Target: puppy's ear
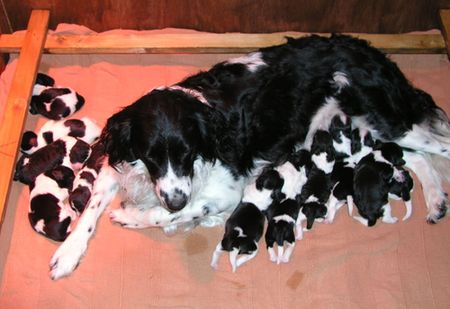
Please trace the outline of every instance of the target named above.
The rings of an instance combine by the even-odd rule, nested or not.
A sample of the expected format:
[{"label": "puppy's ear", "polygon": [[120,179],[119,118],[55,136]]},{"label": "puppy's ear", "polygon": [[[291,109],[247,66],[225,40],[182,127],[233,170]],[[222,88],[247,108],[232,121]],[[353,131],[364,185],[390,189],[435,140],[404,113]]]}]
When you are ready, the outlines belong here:
[{"label": "puppy's ear", "polygon": [[351,153],[354,154],[360,151],[362,148],[361,138],[360,131],[357,127],[356,129],[353,129],[351,133]]},{"label": "puppy's ear", "polygon": [[280,191],[282,190],[274,190],[271,195],[271,197],[274,201],[279,202],[285,199],[286,197],[286,195],[285,194]]},{"label": "puppy's ear", "polygon": [[392,167],[387,165],[388,164],[383,164],[381,168],[380,169],[380,174],[383,178],[386,183],[390,182],[390,181],[393,176],[393,169]]}]

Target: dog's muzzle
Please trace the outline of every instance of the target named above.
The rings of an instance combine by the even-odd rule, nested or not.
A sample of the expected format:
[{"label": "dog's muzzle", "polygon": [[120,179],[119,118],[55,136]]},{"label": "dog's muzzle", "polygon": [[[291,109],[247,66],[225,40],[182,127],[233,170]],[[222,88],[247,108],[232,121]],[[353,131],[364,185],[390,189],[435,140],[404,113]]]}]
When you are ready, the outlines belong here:
[{"label": "dog's muzzle", "polygon": [[188,201],[188,197],[185,193],[178,189],[176,189],[170,194],[169,194],[163,191],[160,191],[160,195],[163,202],[168,209],[169,211],[174,212],[179,211],[185,207]]}]

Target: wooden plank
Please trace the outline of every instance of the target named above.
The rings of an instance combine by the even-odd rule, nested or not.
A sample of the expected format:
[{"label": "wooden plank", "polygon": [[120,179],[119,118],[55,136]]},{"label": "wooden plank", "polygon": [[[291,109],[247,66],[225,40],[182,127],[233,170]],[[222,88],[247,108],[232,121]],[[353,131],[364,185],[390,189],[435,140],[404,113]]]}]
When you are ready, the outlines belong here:
[{"label": "wooden plank", "polygon": [[443,9],[441,10],[440,11],[440,16],[441,26],[446,46],[447,50],[447,54],[450,60],[450,9]]},{"label": "wooden plank", "polygon": [[[259,34],[229,33],[225,34],[204,33],[188,34],[128,34],[124,35],[110,34],[76,35],[48,35],[44,49],[44,53],[63,54],[79,54],[154,53],[243,53],[253,51],[259,48],[284,43],[286,35],[294,37],[300,37],[308,34],[295,32],[287,32],[285,33]],[[388,53],[446,53],[445,42],[440,34],[352,34],[363,39],[370,41],[372,45]],[[1,35],[0,40],[0,52],[16,52],[20,49],[23,39],[21,35]],[[326,36],[330,34],[320,34]]]},{"label": "wooden plank", "polygon": [[32,12],[22,46],[15,73],[6,103],[5,113],[1,122],[0,133],[0,170],[3,174],[0,178],[0,228],[4,217],[5,207],[7,203],[11,181],[24,123],[28,110],[29,101],[40,61],[48,27],[49,15],[49,11],[37,10]]}]

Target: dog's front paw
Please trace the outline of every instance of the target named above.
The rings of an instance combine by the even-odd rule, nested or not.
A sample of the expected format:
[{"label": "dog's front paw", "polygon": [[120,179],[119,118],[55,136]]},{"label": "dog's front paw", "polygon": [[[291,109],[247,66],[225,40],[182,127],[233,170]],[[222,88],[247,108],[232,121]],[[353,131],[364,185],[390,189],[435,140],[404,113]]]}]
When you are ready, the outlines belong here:
[{"label": "dog's front paw", "polygon": [[144,226],[136,217],[134,213],[135,211],[138,212],[141,210],[130,208],[117,208],[119,209],[112,210],[110,213],[110,218],[112,222],[120,224],[122,227],[129,228],[135,228],[133,229],[144,228],[148,226],[146,225]]},{"label": "dog's front paw", "polygon": [[53,256],[50,262],[50,277],[54,280],[56,280],[69,275],[76,269],[80,262],[85,252],[87,247],[87,243],[80,241],[70,241],[70,239],[66,239],[56,251]]},{"label": "dog's front paw", "polygon": [[435,224],[446,215],[448,208],[448,200],[444,199],[436,206],[432,208],[430,208],[426,218],[427,223],[431,224]]},{"label": "dog's front paw", "polygon": [[431,201],[428,204],[428,213],[426,219],[427,223],[431,224],[435,224],[446,215],[447,211],[448,211],[449,205],[448,197],[446,193],[436,194],[433,198],[428,199]]}]

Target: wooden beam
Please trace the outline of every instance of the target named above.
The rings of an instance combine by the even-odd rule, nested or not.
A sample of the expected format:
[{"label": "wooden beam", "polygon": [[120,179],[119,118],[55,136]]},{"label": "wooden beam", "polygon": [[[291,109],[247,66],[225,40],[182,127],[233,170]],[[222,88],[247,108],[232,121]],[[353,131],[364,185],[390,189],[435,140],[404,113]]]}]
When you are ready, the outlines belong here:
[{"label": "wooden beam", "polygon": [[450,60],[450,9],[441,9],[440,12],[440,18],[442,31],[444,38],[447,50],[447,54]]},{"label": "wooden beam", "polygon": [[32,12],[24,39],[14,76],[6,103],[6,107],[4,115],[1,121],[0,134],[0,170],[3,174],[0,178],[0,228],[4,217],[5,207],[7,203],[12,176],[14,170],[16,158],[24,123],[28,110],[29,101],[37,73],[48,28],[49,16],[49,11],[37,10]]},{"label": "wooden beam", "polygon": [[[287,33],[257,34],[231,33],[224,34],[206,33],[184,34],[129,34],[125,35],[109,34],[77,35],[48,35],[44,49],[44,53],[63,54],[79,54],[154,53],[244,53],[257,50],[258,48],[280,44],[286,41],[284,36],[300,37],[308,34],[294,32]],[[352,34],[363,39],[370,41],[372,45],[388,53],[446,53],[445,44],[441,34]],[[0,52],[17,52],[22,44],[24,36],[18,35],[1,35],[0,40]],[[330,34],[319,34],[326,36]]]}]

